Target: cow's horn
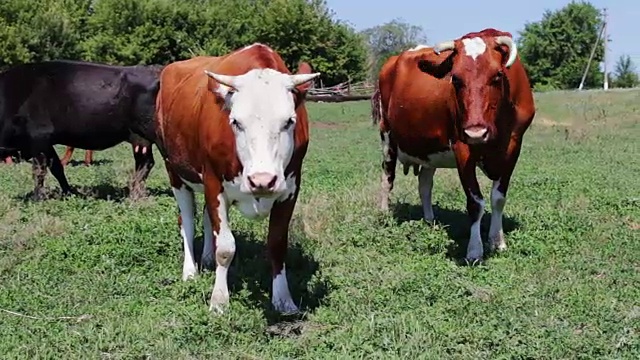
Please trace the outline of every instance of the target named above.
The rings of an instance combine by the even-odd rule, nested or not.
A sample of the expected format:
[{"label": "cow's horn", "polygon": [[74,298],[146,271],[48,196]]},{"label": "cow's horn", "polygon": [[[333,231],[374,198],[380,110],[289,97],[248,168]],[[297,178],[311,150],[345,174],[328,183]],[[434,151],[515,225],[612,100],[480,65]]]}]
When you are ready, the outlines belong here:
[{"label": "cow's horn", "polygon": [[433,49],[435,53],[439,55],[442,51],[451,50],[455,49],[455,41],[451,40],[449,41],[442,42],[436,45],[435,45]]},{"label": "cow's horn", "polygon": [[227,75],[218,74],[205,70],[206,75],[212,78],[221,84],[229,87],[236,90],[238,89],[236,79],[236,77]]},{"label": "cow's horn", "polygon": [[295,87],[296,86],[297,86],[305,83],[312,80],[320,75],[320,73],[312,73],[310,74],[299,74],[291,75],[291,79]]},{"label": "cow's horn", "polygon": [[515,61],[518,53],[516,44],[513,41],[511,37],[507,36],[497,36],[495,39],[496,43],[500,45],[504,45],[508,47],[509,49],[509,56],[507,61],[505,65],[507,69],[508,68],[511,67]]}]

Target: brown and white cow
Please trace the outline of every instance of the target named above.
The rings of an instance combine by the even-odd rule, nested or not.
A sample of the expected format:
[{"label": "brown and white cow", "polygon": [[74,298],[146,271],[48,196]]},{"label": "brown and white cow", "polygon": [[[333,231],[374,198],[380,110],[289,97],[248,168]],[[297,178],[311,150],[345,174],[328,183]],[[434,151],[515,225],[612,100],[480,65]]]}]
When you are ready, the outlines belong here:
[{"label": "brown and white cow", "polygon": [[466,254],[467,261],[474,262],[482,260],[484,253],[480,231],[480,224],[485,205],[476,176],[476,165],[493,181],[491,193],[492,214],[489,235],[490,249],[506,250],[503,232],[502,219],[509,183],[520,153],[523,136],[533,120],[535,113],[534,101],[527,74],[518,56],[511,34],[493,29],[486,29],[479,32],[467,34],[458,39],[441,43],[433,47],[418,47],[391,58],[385,63],[380,73],[378,87],[372,99],[374,121],[379,121],[384,156],[383,167],[381,209],[388,210],[389,197],[393,184],[397,159],[403,164],[407,175],[409,167],[414,167],[414,173],[419,176],[419,191],[426,221],[433,221],[432,195],[433,177],[437,168],[457,168],[460,179],[467,198],[467,210],[471,223],[470,236]]},{"label": "brown and white cow", "polygon": [[267,247],[272,269],[272,305],[283,314],[299,311],[292,299],[287,281],[284,262],[288,244],[288,228],[300,188],[302,163],[306,153],[309,139],[308,117],[303,98],[311,82],[320,73],[312,73],[309,64],[301,63],[297,74],[291,75],[280,55],[266,45],[254,44],[221,57],[198,57],[169,64],[161,73],[161,87],[156,106],[156,120],[159,149],[163,155],[173,191],[180,210],[179,222],[184,243],[183,281],[197,274],[193,251],[194,227],[194,191],[205,192],[203,263],[216,262],[215,278],[210,303],[210,310],[223,311],[229,300],[227,272],[237,250],[228,217],[229,207],[234,204],[245,217],[259,219],[270,215]]}]

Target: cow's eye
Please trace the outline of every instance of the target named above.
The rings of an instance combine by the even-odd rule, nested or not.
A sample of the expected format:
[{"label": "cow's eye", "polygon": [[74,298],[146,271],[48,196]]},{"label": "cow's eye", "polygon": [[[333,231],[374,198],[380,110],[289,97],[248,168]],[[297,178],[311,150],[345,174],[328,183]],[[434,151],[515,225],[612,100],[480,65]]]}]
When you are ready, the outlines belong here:
[{"label": "cow's eye", "polygon": [[505,74],[501,71],[499,71],[492,79],[492,83],[496,85],[499,85],[501,82],[504,75]]},{"label": "cow's eye", "polygon": [[243,131],[244,128],[242,126],[237,120],[237,119],[233,118],[235,119],[231,119],[231,125],[238,131]]},{"label": "cow's eye", "polygon": [[295,120],[293,118],[289,118],[286,122],[283,128],[284,130],[288,130],[290,128],[295,124]]}]

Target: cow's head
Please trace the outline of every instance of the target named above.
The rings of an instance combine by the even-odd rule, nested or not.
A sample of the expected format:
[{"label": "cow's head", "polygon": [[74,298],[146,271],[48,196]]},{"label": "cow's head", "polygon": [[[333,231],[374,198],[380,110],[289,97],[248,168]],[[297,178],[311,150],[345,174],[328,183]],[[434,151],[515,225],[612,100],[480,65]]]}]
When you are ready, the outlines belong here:
[{"label": "cow's head", "polygon": [[310,72],[310,67],[304,63],[297,74],[285,74],[269,68],[251,70],[242,75],[236,76],[223,75],[205,71],[207,75],[215,80],[220,84],[215,91],[217,95],[224,99],[225,105],[229,110],[229,121],[235,137],[236,151],[243,168],[241,191],[258,195],[268,195],[283,191],[286,185],[284,172],[293,154],[295,145],[294,132],[297,120],[296,107],[301,94],[305,92],[311,84],[309,82],[321,74]]},{"label": "cow's head", "polygon": [[445,61],[431,59],[424,57],[418,61],[418,67],[424,72],[438,78],[442,78],[449,74],[456,92],[459,114],[456,126],[462,141],[471,144],[483,144],[496,137],[497,131],[496,122],[500,109],[503,105],[509,90],[509,86],[505,73],[515,62],[517,57],[517,47],[510,36],[480,36],[448,41],[438,44],[434,48],[434,52],[438,54],[449,52],[448,56]]}]

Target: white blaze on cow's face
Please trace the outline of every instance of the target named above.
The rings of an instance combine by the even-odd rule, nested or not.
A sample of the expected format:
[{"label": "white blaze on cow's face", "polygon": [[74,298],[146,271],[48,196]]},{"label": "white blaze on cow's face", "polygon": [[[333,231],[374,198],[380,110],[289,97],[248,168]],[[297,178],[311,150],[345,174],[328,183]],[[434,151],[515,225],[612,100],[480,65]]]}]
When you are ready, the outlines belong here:
[{"label": "white blaze on cow's face", "polygon": [[235,136],[236,150],[243,167],[241,191],[258,195],[275,195],[285,190],[286,184],[284,171],[292,156],[295,147],[294,134],[297,119],[292,91],[296,86],[311,81],[320,73],[288,75],[269,68],[254,69],[242,75],[232,76],[217,74],[205,71],[207,75],[221,84],[215,91],[224,98],[229,111],[229,120]]}]

